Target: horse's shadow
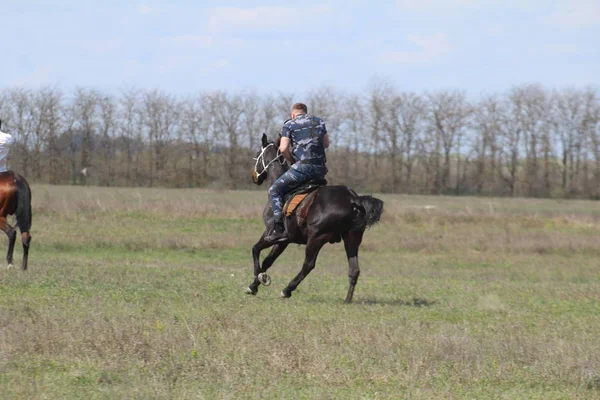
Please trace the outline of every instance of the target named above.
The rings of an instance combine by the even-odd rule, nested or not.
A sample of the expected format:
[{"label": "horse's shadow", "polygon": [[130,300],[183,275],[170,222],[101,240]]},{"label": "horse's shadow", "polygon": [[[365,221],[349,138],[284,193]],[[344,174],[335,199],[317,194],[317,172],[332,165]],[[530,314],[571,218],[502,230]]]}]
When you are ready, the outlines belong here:
[{"label": "horse's shadow", "polygon": [[368,298],[355,301],[355,304],[362,305],[372,306],[377,305],[398,306],[419,307],[430,307],[438,303],[436,301],[418,297],[414,297],[410,300],[398,299],[382,299]]},{"label": "horse's shadow", "polygon": [[[400,299],[379,299],[366,297],[365,299],[355,300],[352,304],[356,305],[375,306],[379,305],[392,306],[423,307],[430,307],[436,305],[438,302],[434,300],[430,300],[423,298],[418,297],[414,297],[408,300]],[[326,299],[318,297],[313,297],[307,300],[310,302],[319,303],[328,302]]]}]

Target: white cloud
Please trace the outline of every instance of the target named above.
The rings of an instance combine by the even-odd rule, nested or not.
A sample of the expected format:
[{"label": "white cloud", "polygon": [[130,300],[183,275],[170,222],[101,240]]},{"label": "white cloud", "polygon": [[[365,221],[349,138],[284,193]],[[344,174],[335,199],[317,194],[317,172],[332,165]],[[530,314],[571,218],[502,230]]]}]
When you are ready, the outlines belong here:
[{"label": "white cloud", "polygon": [[143,15],[147,15],[151,13],[152,12],[152,8],[150,5],[146,4],[138,4],[137,9],[138,13]]},{"label": "white cloud", "polygon": [[220,58],[213,61],[199,59],[191,55],[172,55],[167,57],[159,64],[154,67],[157,72],[164,73],[171,72],[178,70],[186,69],[190,66],[194,66],[193,68],[196,73],[205,74],[225,68],[230,64],[228,59]]},{"label": "white cloud", "polygon": [[11,85],[20,86],[36,87],[53,84],[57,83],[55,71],[53,67],[49,65],[42,65],[36,67],[31,71],[18,77],[10,82]]},{"label": "white cloud", "polygon": [[227,39],[223,41],[223,42],[226,47],[239,48],[243,48],[248,46],[248,41],[243,39],[237,38],[233,38],[231,39]]},{"label": "white cloud", "polygon": [[229,60],[227,59],[222,58],[200,68],[199,71],[203,73],[207,73],[227,67],[229,64]]},{"label": "white cloud", "polygon": [[600,23],[600,2],[597,0],[573,0],[559,5],[557,10],[550,15],[547,19],[548,22],[558,25],[571,26],[585,26]]},{"label": "white cloud", "polygon": [[396,0],[396,5],[401,11],[406,12],[449,15],[449,13],[455,15],[460,15],[466,11],[477,9],[499,8],[502,12],[508,9],[512,9],[524,11],[538,11],[548,6],[548,0],[452,0]]},{"label": "white cloud", "polygon": [[447,36],[443,34],[437,34],[429,36],[410,35],[406,39],[419,49],[410,51],[398,50],[384,51],[379,54],[378,61],[383,64],[421,64],[436,63],[442,60],[443,56],[454,51],[448,40]]},{"label": "white cloud", "polygon": [[161,72],[166,72],[174,70],[183,66],[191,63],[192,57],[183,55],[185,56],[169,56],[162,59],[160,64],[157,64],[156,69]]},{"label": "white cloud", "polygon": [[75,50],[81,53],[101,56],[116,52],[120,49],[122,44],[120,40],[116,39],[99,40],[85,39],[68,39],[66,40],[59,40],[57,44],[67,47],[71,50]]},{"label": "white cloud", "polygon": [[553,43],[555,44],[550,44],[543,46],[542,51],[546,54],[553,56],[570,55],[575,55],[581,52],[582,49],[577,44],[571,43]]},{"label": "white cloud", "polygon": [[207,35],[200,35],[184,34],[182,35],[174,36],[161,39],[161,43],[171,45],[194,46],[192,47],[208,48],[213,46],[215,40],[213,36]]},{"label": "white cloud", "polygon": [[246,40],[239,38],[221,38],[211,35],[182,34],[181,35],[166,37],[160,39],[160,44],[166,47],[178,50],[201,49],[217,48],[221,50],[226,49],[240,49],[248,46],[248,42]]},{"label": "white cloud", "polygon": [[495,37],[499,37],[503,36],[507,33],[509,28],[506,25],[498,23],[489,23],[484,26],[484,31],[487,35]]},{"label": "white cloud", "polygon": [[126,59],[122,66],[122,71],[124,75],[125,78],[130,79],[134,77],[139,76],[142,68],[142,66],[138,60],[134,59]]},{"label": "white cloud", "polygon": [[317,6],[299,8],[291,7],[258,7],[252,8],[230,7],[223,7],[213,9],[208,21],[208,28],[212,31],[221,31],[233,28],[242,28],[256,30],[270,30],[277,28],[310,24],[313,25],[325,22],[324,16],[331,14],[331,9],[325,5],[315,5]]},{"label": "white cloud", "polygon": [[460,7],[468,7],[485,4],[485,1],[469,0],[397,0],[396,3],[399,8],[403,10],[417,12],[453,9]]}]

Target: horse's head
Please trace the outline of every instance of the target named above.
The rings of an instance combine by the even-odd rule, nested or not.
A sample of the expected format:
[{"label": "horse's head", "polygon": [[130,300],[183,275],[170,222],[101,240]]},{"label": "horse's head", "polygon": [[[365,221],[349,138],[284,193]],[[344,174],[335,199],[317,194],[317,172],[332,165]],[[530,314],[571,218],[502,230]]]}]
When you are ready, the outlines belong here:
[{"label": "horse's head", "polygon": [[276,142],[269,142],[266,133],[262,135],[261,149],[254,158],[255,164],[252,174],[252,179],[255,184],[260,185],[265,181],[268,176],[269,168],[272,168],[276,166],[283,167],[285,161],[283,156],[279,151],[279,145],[280,137],[277,138]]}]

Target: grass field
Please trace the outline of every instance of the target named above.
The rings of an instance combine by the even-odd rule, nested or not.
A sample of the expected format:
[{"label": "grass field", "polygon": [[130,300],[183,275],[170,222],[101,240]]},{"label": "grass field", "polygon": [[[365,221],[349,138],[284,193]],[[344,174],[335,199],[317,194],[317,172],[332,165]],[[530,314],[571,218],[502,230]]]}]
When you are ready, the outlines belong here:
[{"label": "grass field", "polygon": [[252,298],[242,293],[252,278],[250,249],[263,229],[260,215],[267,195],[263,192],[212,192],[196,190],[113,189],[35,186],[33,238],[29,271],[0,269],[0,398],[5,399],[347,399],[600,399],[600,202],[509,199],[400,196],[381,195],[386,205],[382,222],[366,233],[360,255],[362,272],[352,305],[343,305],[348,283],[345,253],[341,244],[325,246],[313,271],[289,300],[279,300],[278,293],[300,269],[304,247],[291,246],[270,271],[274,284]]}]

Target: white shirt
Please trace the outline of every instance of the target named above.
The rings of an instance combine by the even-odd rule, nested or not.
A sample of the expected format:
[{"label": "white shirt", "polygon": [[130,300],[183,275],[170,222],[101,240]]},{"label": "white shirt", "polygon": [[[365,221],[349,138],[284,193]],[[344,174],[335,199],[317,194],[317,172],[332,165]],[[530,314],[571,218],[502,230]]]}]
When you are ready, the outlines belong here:
[{"label": "white shirt", "polygon": [[14,138],[10,134],[0,131],[0,172],[4,172],[7,171],[7,167],[6,163],[8,154],[11,146],[14,142]]}]

